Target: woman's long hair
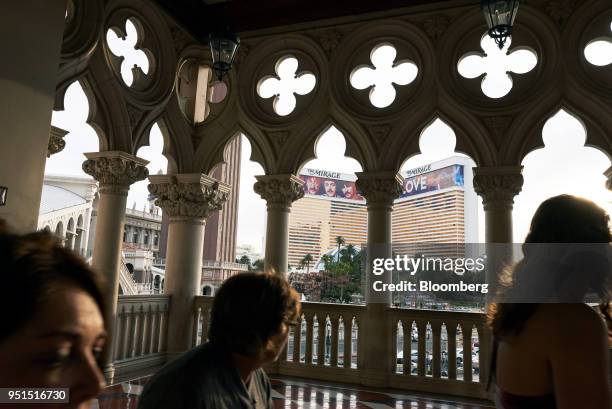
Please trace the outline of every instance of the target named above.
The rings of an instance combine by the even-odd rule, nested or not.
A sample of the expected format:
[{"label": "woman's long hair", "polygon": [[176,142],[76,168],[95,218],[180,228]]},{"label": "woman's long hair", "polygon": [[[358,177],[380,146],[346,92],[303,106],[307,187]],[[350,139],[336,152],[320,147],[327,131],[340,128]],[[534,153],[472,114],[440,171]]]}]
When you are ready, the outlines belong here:
[{"label": "woman's long hair", "polygon": [[[580,293],[583,288],[597,295],[601,311],[610,325],[610,294],[609,267],[607,258],[603,263],[588,263],[595,265],[596,273],[587,270],[593,267],[581,265],[577,262],[580,257],[566,257],[570,262],[559,264],[554,262],[556,254],[549,254],[557,249],[569,248],[561,245],[551,245],[544,251],[531,251],[537,249],[538,243],[611,243],[612,239],[609,226],[609,216],[604,210],[591,201],[569,195],[561,195],[547,199],[541,204],[534,215],[523,249],[524,257],[520,262],[503,272],[500,282],[496,302],[491,303],[488,308],[488,323],[496,338],[501,338],[519,334],[527,321],[536,311],[540,304],[533,302],[528,303],[506,302],[502,301],[516,299],[516,294],[546,280],[552,283],[549,287],[558,290],[560,286],[576,290]],[[578,294],[579,298],[586,294]],[[586,259],[583,254],[581,260]]]}]

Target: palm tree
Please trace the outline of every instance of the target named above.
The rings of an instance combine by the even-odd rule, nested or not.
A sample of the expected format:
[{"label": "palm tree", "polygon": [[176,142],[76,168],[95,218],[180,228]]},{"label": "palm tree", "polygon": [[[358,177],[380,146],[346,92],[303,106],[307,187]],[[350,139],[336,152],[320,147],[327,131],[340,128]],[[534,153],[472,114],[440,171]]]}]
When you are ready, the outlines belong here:
[{"label": "palm tree", "polygon": [[354,245],[350,244],[349,243],[346,247],[346,253],[349,259],[349,263],[352,263],[353,259],[353,258],[357,253],[357,251]]},{"label": "palm tree", "polygon": [[305,265],[307,269],[307,274],[309,271],[310,264],[313,260],[313,256],[309,253],[305,255],[302,260],[304,266]]},{"label": "palm tree", "polygon": [[340,259],[340,247],[346,242],[344,238],[341,236],[337,236],[335,240],[337,245],[337,259],[338,263]]}]

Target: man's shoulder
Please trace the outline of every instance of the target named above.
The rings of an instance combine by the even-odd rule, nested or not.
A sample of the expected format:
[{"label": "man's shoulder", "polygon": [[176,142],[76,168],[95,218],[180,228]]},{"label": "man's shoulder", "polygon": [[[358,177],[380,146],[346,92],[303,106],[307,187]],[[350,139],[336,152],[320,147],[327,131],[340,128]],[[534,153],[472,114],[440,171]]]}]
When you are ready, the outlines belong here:
[{"label": "man's shoulder", "polygon": [[163,408],[166,402],[176,403],[181,402],[185,404],[196,400],[199,395],[199,390],[207,387],[206,383],[217,378],[216,373],[219,367],[219,363],[223,358],[222,351],[209,344],[203,344],[183,354],[167,364],[147,382],[140,397],[139,409]]},{"label": "man's shoulder", "polygon": [[208,343],[199,346],[191,350],[184,353],[174,360],[165,365],[155,376],[153,380],[157,378],[169,376],[173,378],[180,375],[182,377],[187,376],[191,377],[202,371],[214,370],[217,366],[217,362],[222,359],[222,352],[217,350],[212,344]]}]

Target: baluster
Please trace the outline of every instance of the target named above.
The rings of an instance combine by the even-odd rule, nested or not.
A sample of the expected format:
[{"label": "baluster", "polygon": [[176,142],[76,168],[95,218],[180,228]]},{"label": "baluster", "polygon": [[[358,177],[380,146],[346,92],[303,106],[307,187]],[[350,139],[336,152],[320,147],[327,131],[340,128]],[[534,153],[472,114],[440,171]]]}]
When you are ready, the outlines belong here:
[{"label": "baluster", "polygon": [[352,319],[349,318],[349,320],[344,320],[344,360],[343,362],[344,368],[351,368],[352,356],[352,323],[353,325]]},{"label": "baluster", "polygon": [[125,315],[125,306],[122,304],[118,310],[116,322],[115,335],[112,341],[114,346],[114,354],[113,361],[117,361],[121,359],[124,331],[124,323],[123,323]]},{"label": "baluster", "polygon": [[152,342],[153,344],[153,332],[155,328],[155,304],[149,303],[148,315],[147,320],[147,335],[145,347],[145,352],[147,355],[153,352]]},{"label": "baluster", "polygon": [[492,337],[490,330],[486,326],[482,325],[479,328],[479,382],[484,385],[486,385],[489,376],[490,366],[490,361],[492,358],[490,354]]},{"label": "baluster", "polygon": [[158,344],[159,330],[159,303],[155,303],[155,308],[152,314],[151,325],[151,334],[149,348],[150,354],[154,354],[158,352],[157,348]]},{"label": "baluster", "polygon": [[326,318],[319,318],[318,323],[318,333],[317,360],[317,364],[324,367],[325,361],[325,336],[326,322]]},{"label": "baluster", "polygon": [[131,308],[131,317],[129,331],[129,335],[126,353],[126,359],[131,359],[134,355],[134,344],[137,337],[138,314],[137,313],[136,306],[132,305]]},{"label": "baluster", "polygon": [[148,352],[147,350],[147,346],[149,343],[150,332],[151,310],[151,305],[152,304],[148,303],[143,306],[144,319],[143,320],[143,331],[142,338],[141,355],[145,356]]},{"label": "baluster", "polygon": [[421,321],[417,321],[418,337],[418,353],[417,370],[419,376],[425,376],[426,370],[426,322]]},{"label": "baluster", "polygon": [[465,326],[462,326],[463,340],[463,349],[464,381],[468,382],[472,382],[472,346],[471,344],[472,328],[467,326],[470,324],[466,324]]},{"label": "baluster", "polygon": [[208,341],[209,331],[211,308],[212,307],[208,307],[203,309],[201,317],[201,343],[204,343]]},{"label": "baluster", "polygon": [[195,310],[193,315],[193,319],[192,340],[192,347],[194,347],[198,345],[202,342],[202,339],[198,340],[198,334],[200,330],[200,320],[202,312],[202,309],[199,305]]},{"label": "baluster", "polygon": [[339,320],[337,315],[330,316],[331,323],[331,343],[330,362],[330,366],[337,367],[338,363],[338,325]]},{"label": "baluster", "polygon": [[301,344],[301,338],[302,318],[298,316],[297,323],[297,324],[294,329],[294,337],[293,342],[294,346],[293,351],[293,362],[297,364],[301,363],[300,362]]},{"label": "baluster", "polygon": [[403,332],[404,336],[403,351],[403,374],[408,375],[412,374],[411,370],[412,368],[412,323],[409,319],[408,321],[402,321]]},{"label": "baluster", "polygon": [[431,321],[432,331],[432,338],[433,346],[432,344],[433,362],[433,378],[441,378],[441,321]]},{"label": "baluster", "polygon": [[168,310],[169,304],[166,303],[163,307],[160,316],[160,328],[159,339],[158,350],[161,354],[167,352],[167,328]]},{"label": "baluster", "polygon": [[136,349],[136,357],[142,356],[143,352],[142,347],[143,349],[143,339],[145,335],[146,321],[146,313],[144,309],[146,307],[142,304],[140,304],[139,309],[138,338],[137,338],[135,347]]},{"label": "baluster", "polygon": [[312,364],[312,360],[313,338],[313,330],[314,318],[313,320],[314,315],[305,316],[307,325],[306,328],[307,329],[306,334],[306,341],[305,364]]},{"label": "baluster", "polygon": [[132,307],[128,305],[124,307],[124,321],[123,323],[124,327],[122,340],[121,351],[120,359],[122,360],[128,358],[129,354],[129,349],[131,336],[132,336],[131,332],[132,328],[131,328],[133,316],[132,318]]},{"label": "baluster", "polygon": [[141,318],[139,312],[138,306],[134,306],[134,309],[132,313],[131,334],[129,348],[129,353],[128,358],[134,358],[136,355],[136,349],[137,341],[139,338],[139,331]]},{"label": "baluster", "polygon": [[448,347],[448,379],[457,379],[457,374],[456,370],[457,366],[456,347],[456,336],[457,322],[448,322],[447,325]]}]

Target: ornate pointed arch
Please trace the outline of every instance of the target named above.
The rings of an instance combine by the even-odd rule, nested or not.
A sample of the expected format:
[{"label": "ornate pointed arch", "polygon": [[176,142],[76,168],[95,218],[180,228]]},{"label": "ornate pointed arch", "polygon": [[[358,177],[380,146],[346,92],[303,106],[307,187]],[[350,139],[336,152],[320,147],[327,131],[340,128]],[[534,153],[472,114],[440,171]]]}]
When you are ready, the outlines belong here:
[{"label": "ornate pointed arch", "polygon": [[504,163],[520,165],[526,156],[531,152],[545,147],[542,137],[543,128],[547,121],[559,111],[564,110],[581,122],[585,129],[586,135],[586,141],[585,146],[593,146],[604,152],[607,156],[612,158],[612,139],[605,129],[612,129],[612,120],[606,110],[594,101],[582,101],[578,103],[565,98],[561,98],[547,105],[541,105],[528,112],[528,115],[513,127],[508,135],[508,142],[502,150]]},{"label": "ornate pointed arch", "polygon": [[375,166],[375,159],[374,150],[369,141],[367,135],[358,123],[347,117],[342,119],[332,114],[329,117],[322,119],[318,126],[311,127],[296,136],[296,141],[300,141],[299,146],[289,145],[282,153],[281,161],[282,166],[281,171],[296,174],[307,162],[316,158],[316,146],[319,140],[328,129],[334,127],[341,132],[346,144],[345,152],[341,155],[357,160],[364,171],[370,167]]}]

